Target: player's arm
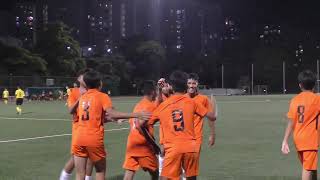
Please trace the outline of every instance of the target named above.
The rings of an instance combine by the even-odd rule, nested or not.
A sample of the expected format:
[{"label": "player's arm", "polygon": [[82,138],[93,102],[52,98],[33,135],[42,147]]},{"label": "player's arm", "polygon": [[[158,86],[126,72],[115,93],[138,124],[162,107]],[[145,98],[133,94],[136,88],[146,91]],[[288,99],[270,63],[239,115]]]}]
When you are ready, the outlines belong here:
[{"label": "player's arm", "polygon": [[129,113],[128,113],[117,111],[112,108],[109,108],[104,111],[106,111],[107,119],[114,119],[116,120],[121,119],[125,119],[136,118],[140,120],[147,121],[148,121],[151,115],[151,113],[145,112]]},{"label": "player's arm", "polygon": [[288,143],[288,140],[293,130],[295,116],[296,114],[296,109],[293,102],[291,101],[289,109],[289,112],[287,114],[287,125],[284,136],[282,144],[281,150],[283,154],[288,154],[290,151]]},{"label": "player's arm", "polygon": [[290,152],[289,143],[288,145],[288,140],[292,132],[293,128],[293,121],[290,119],[288,119],[288,121],[284,136],[282,143],[282,147],[281,150],[283,154],[287,154]]},{"label": "player's arm", "polygon": [[78,99],[74,104],[68,107],[70,115],[71,114],[75,114],[79,105],[79,100],[81,99]]},{"label": "player's arm", "polygon": [[201,117],[206,117],[209,121],[208,120],[208,125],[210,129],[209,145],[212,146],[215,144],[215,122],[216,118],[214,110],[212,110],[212,111],[201,104],[196,102],[194,102],[195,112],[197,114]]}]

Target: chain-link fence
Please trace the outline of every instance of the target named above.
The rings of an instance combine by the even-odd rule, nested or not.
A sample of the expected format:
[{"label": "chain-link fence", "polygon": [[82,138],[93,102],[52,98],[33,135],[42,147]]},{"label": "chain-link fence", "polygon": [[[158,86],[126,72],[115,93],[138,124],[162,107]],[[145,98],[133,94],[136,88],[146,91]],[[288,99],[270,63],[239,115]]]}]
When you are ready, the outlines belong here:
[{"label": "chain-link fence", "polygon": [[216,88],[231,88],[242,89],[245,94],[257,94],[261,95],[268,94],[287,94],[298,93],[300,90],[297,77],[300,72],[307,69],[313,71],[317,77],[318,80],[315,87],[315,91],[319,92],[320,88],[319,71],[319,60],[314,60],[316,61],[306,63],[300,62],[294,63],[283,61],[276,62],[270,63],[267,62],[258,64],[254,63],[248,64],[224,64],[217,67],[217,71],[215,79]]}]

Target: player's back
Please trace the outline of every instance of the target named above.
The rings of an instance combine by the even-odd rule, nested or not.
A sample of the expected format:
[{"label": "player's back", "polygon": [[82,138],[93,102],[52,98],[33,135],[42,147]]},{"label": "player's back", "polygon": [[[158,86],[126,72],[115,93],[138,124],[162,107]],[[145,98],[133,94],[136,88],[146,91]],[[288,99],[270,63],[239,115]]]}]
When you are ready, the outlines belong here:
[{"label": "player's back", "polygon": [[319,96],[312,92],[301,92],[300,94],[294,97],[291,101],[290,105],[290,109],[287,116],[294,121],[294,139],[296,146],[299,151],[304,150],[309,150],[318,149],[318,120],[320,112],[320,101]]},{"label": "player's back", "polygon": [[85,94],[81,96],[79,103],[78,113],[79,117],[77,132],[77,136],[75,139],[75,144],[85,146],[96,146],[103,145],[104,131],[104,126],[105,109],[110,108],[112,106],[110,98],[104,93],[100,92],[96,89],[89,89]]},{"label": "player's back", "polygon": [[[128,136],[127,149],[127,153],[132,153],[136,156],[142,155],[146,155],[146,153],[152,153],[151,149],[148,147],[148,143],[144,136],[141,134],[137,128],[136,124],[139,123],[137,119],[133,118],[131,118],[130,120],[129,118],[130,128],[130,132]],[[141,111],[153,113],[152,112],[156,109],[156,104],[146,98],[143,98],[142,100],[137,103],[133,111],[134,112],[143,112]],[[149,132],[153,137],[153,127],[150,125],[147,126]]]},{"label": "player's back", "polygon": [[8,98],[9,96],[9,91],[5,90],[3,92],[3,96],[4,98]]},{"label": "player's back", "polygon": [[198,113],[203,116],[208,112],[201,108],[199,110],[197,104],[190,98],[183,95],[172,95],[155,110],[153,118],[159,118],[161,126],[163,130],[163,139],[162,141],[165,147],[174,147],[182,152],[197,152],[197,147],[195,146],[196,142],[194,130],[194,114]]},{"label": "player's back", "polygon": [[15,92],[16,98],[24,98],[24,91],[21,89],[17,89]]}]

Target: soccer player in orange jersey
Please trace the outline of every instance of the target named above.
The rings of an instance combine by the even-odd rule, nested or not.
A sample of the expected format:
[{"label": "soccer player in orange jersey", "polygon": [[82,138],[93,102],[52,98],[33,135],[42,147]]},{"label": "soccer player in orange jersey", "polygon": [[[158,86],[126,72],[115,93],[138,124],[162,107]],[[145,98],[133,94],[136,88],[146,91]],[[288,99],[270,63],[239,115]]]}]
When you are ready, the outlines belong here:
[{"label": "soccer player in orange jersey", "polygon": [[[217,106],[216,105],[211,98],[211,100],[205,95],[200,94],[198,90],[198,86],[199,78],[197,74],[193,73],[190,73],[187,82],[187,93],[186,95],[191,98],[197,103],[202,104],[208,111],[209,112],[213,112],[215,113],[215,117],[217,117],[217,113],[215,108],[213,108]],[[197,144],[200,146],[198,158],[200,158],[200,154],[203,137],[203,117],[200,116],[196,114],[194,117],[194,127],[196,139]],[[208,124],[212,130],[210,135],[209,138],[209,143],[213,145],[214,145],[215,141],[215,121],[208,121]],[[198,163],[201,160],[199,159]]]},{"label": "soccer player in orange jersey", "polygon": [[[167,82],[166,82],[165,78],[160,78],[158,81],[158,100],[159,104],[166,100],[173,94],[171,85]],[[163,132],[161,124],[159,127],[159,139],[160,149],[160,153],[158,157],[159,167],[159,175],[161,175],[163,163],[164,158],[164,154],[163,137]]]},{"label": "soccer player in orange jersey", "polygon": [[76,172],[76,180],[85,180],[86,163],[89,158],[92,162],[96,170],[96,180],[104,180],[106,173],[106,153],[104,147],[104,123],[106,120],[106,113],[110,119],[117,119],[138,118],[144,120],[148,120],[150,116],[150,113],[123,113],[113,110],[111,100],[107,94],[100,92],[102,84],[101,78],[99,73],[95,71],[90,71],[84,74],[83,79],[87,88],[87,92],[80,97],[78,110],[79,116],[79,120],[76,134],[74,138],[73,148],[72,149],[74,157]]},{"label": "soccer player in orange jersey", "polygon": [[[198,90],[198,84],[199,78],[197,74],[191,73],[188,78],[187,84],[188,90],[187,88],[187,93],[186,95],[191,98],[196,102],[202,104],[209,112],[213,112],[215,113],[215,117],[217,117],[217,113],[215,108],[216,104],[215,105],[212,99],[211,100],[205,95],[200,94]],[[201,146],[203,138],[203,117],[201,117],[197,115],[195,115],[194,126],[195,124],[195,132],[197,143]],[[211,135],[210,133],[209,139],[210,143],[214,144],[215,140],[215,131],[213,131]],[[213,129],[215,128],[215,121],[208,121],[210,126],[212,130]]]},{"label": "soccer player in orange jersey", "polygon": [[198,154],[200,147],[197,143],[194,131],[194,115],[196,114],[202,117],[206,116],[211,121],[215,121],[215,114],[209,111],[204,107],[185,95],[188,75],[186,73],[179,71],[175,71],[170,76],[170,81],[174,94],[170,96],[167,100],[160,104],[154,112],[149,122],[151,124],[153,124],[159,120],[163,130],[163,143],[165,151],[163,166],[161,177],[162,180],[171,179],[180,179],[181,169],[182,167],[185,171],[187,179],[196,179],[199,172],[198,161]]},{"label": "soccer player in orange jersey", "polygon": [[[129,119],[130,127],[130,132],[128,136],[127,144],[125,161],[122,167],[126,170],[124,180],[133,180],[135,174],[138,169],[141,168],[146,171],[148,171],[151,176],[151,180],[157,180],[159,176],[158,173],[158,160],[155,153],[150,144],[143,134],[139,128],[138,124],[138,119]],[[143,86],[143,95],[144,93],[143,99],[139,101],[135,107],[133,112],[142,112],[140,111],[152,112],[156,109],[157,105],[155,101],[156,95],[157,95],[156,91],[156,87],[152,81],[146,81]],[[146,127],[150,135],[153,137],[153,126],[147,124]]]},{"label": "soccer player in orange jersey", "polygon": [[314,73],[308,70],[301,72],[298,77],[299,86],[302,92],[293,98],[290,103],[289,112],[287,113],[288,123],[282,144],[282,150],[281,148],[283,154],[288,154],[290,151],[288,143],[289,137],[293,131],[293,139],[295,146],[297,150],[298,156],[302,165],[302,180],[312,180],[317,179],[318,147],[319,149],[319,139],[318,120],[320,112],[320,100],[318,95],[313,92],[316,81],[316,77]]},{"label": "soccer player in orange jersey", "polygon": [[[79,89],[77,87],[70,89],[70,93],[67,100],[68,107],[70,112],[73,116],[72,127],[72,137],[71,148],[73,147],[73,139],[76,133],[76,130],[78,125],[78,121],[79,119],[77,110],[80,96],[86,92],[85,85],[83,81],[83,75],[87,72],[91,70],[89,69],[84,69],[80,71],[79,71],[78,75],[78,79],[77,79],[80,85]],[[72,155],[64,167],[64,168],[61,173],[60,176],[59,180],[67,180],[71,179],[73,168],[74,170],[74,160]],[[86,167],[86,175],[85,180],[91,180],[91,176],[93,167],[91,161],[88,161]],[[72,154],[72,150],[71,149],[71,154]]]}]

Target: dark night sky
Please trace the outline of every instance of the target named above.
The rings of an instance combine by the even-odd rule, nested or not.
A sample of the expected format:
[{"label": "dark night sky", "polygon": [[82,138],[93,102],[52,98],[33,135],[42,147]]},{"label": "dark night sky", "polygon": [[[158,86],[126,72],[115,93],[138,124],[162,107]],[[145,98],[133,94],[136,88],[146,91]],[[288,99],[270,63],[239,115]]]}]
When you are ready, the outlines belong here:
[{"label": "dark night sky", "polygon": [[[195,1],[212,4],[218,3],[221,4],[222,10],[224,16],[234,16],[240,19],[243,23],[247,24],[266,23],[277,23],[284,24],[282,23],[298,26],[307,26],[311,27],[320,26],[320,0],[299,0],[301,1],[293,0],[193,0]],[[2,0],[0,6],[0,10],[9,10],[13,9],[15,0]]]}]

